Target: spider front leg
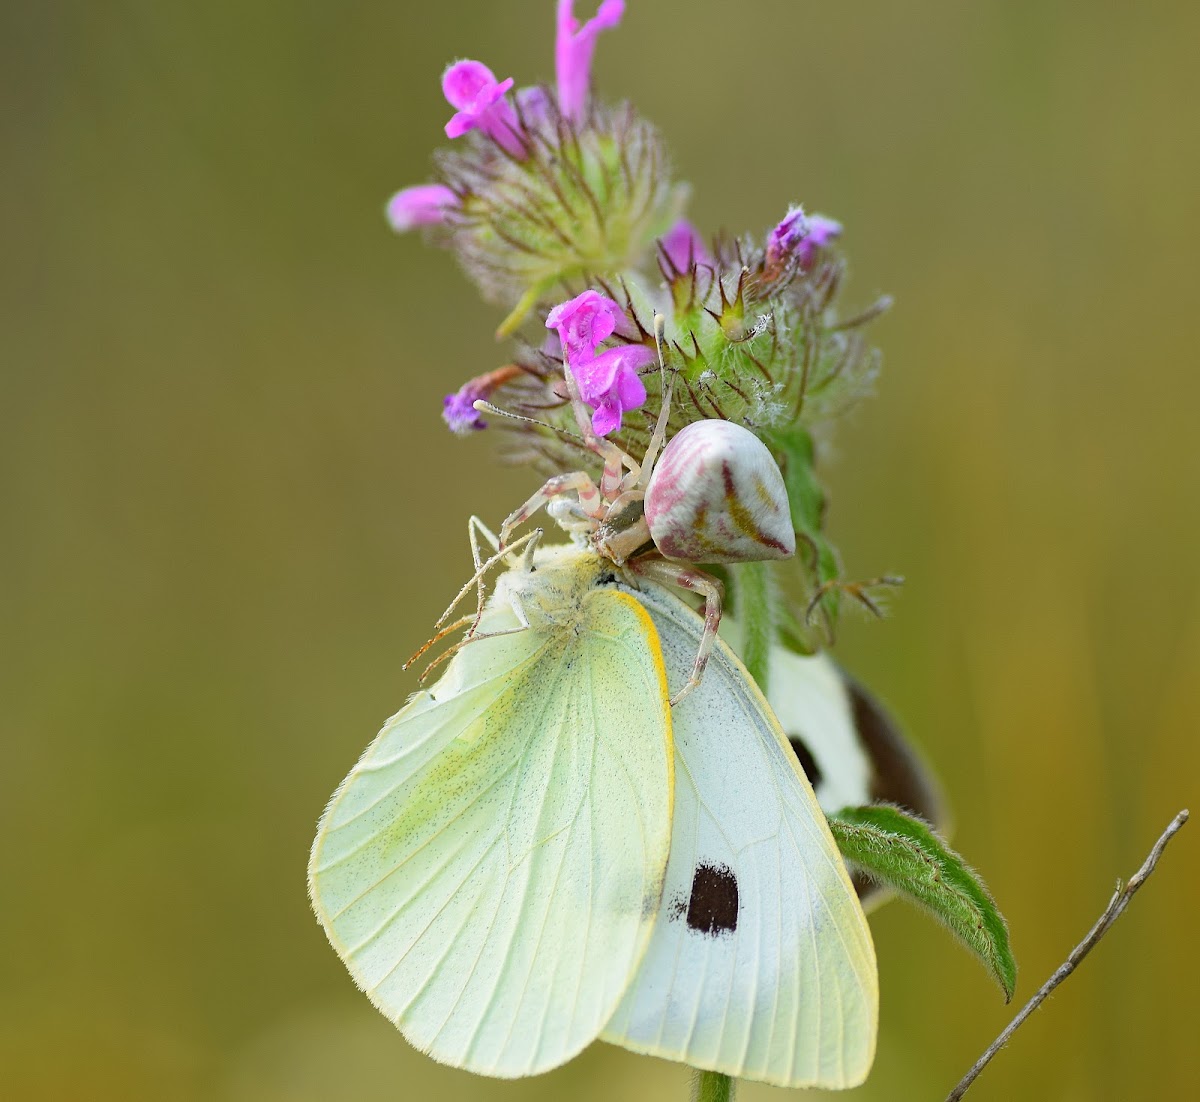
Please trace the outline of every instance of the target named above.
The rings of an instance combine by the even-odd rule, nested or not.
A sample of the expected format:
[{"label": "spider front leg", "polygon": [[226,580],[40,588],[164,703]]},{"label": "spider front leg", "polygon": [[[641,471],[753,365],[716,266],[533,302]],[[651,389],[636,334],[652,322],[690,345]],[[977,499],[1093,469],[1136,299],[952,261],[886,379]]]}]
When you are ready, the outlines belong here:
[{"label": "spider front leg", "polygon": [[672,707],[676,706],[700,684],[707,663],[717,639],[724,595],[724,586],[720,580],[702,571],[658,558],[639,558],[627,564],[627,568],[654,581],[700,594],[705,598],[704,626],[698,651],[690,678],[670,701]]},{"label": "spider front leg", "polygon": [[581,508],[587,516],[598,519],[604,515],[606,505],[594,481],[587,473],[580,471],[552,477],[522,506],[511,514],[503,523],[500,530],[499,546],[502,550],[507,547],[513,530],[554,498],[564,493],[575,491]]}]

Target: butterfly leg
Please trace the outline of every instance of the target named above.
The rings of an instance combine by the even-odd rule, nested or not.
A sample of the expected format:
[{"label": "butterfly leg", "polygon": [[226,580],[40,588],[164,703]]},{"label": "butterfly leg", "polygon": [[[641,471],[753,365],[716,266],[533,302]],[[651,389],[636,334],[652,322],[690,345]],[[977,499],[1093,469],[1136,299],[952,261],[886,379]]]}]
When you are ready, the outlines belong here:
[{"label": "butterfly leg", "polygon": [[702,571],[655,557],[637,558],[627,565],[635,572],[662,584],[684,589],[702,595],[705,601],[704,628],[691,675],[685,684],[669,702],[674,707],[694,690],[701,682],[706,665],[716,642],[722,611],[724,587],[720,580]]},{"label": "butterfly leg", "polygon": [[604,515],[606,506],[594,481],[587,473],[581,471],[553,476],[522,506],[511,514],[503,523],[500,530],[499,549],[507,549],[512,530],[562,493],[575,492],[582,510],[587,516],[598,519]]}]

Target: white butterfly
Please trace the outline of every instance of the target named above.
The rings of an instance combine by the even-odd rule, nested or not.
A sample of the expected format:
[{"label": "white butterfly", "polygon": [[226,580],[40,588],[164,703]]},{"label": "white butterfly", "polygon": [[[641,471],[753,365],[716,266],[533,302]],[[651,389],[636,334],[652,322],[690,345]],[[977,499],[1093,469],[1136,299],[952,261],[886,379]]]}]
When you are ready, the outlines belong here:
[{"label": "white butterfly", "polygon": [[[831,663],[776,650],[771,660],[787,734],[732,650],[718,637],[723,586],[691,564],[787,557],[795,547],[784,481],[768,450],[746,429],[720,421],[700,421],[677,433],[655,464],[666,433],[671,382],[660,357],[664,399],[642,463],[592,434],[569,370],[565,375],[585,445],[605,460],[599,486],[583,471],[556,476],[505,521],[499,542],[473,519],[472,543],[479,588],[480,611],[434,636],[472,622],[442,678],[389,721],[338,790],[321,820],[310,861],[310,892],[319,920],[358,984],[414,1045],[441,1061],[484,1074],[515,1077],[553,1069],[599,1038],[699,1067],[786,1086],[849,1087],[865,1079],[876,1044],[878,993],[874,949],[861,905],[800,762],[807,759],[834,809],[879,795],[859,744],[854,697]],[[484,605],[482,564],[475,532],[504,547],[514,527],[546,505],[576,545],[536,550],[540,532],[526,537],[523,560],[504,574]],[[668,584],[703,595],[703,617],[673,595]],[[875,748],[899,745],[884,732]]]},{"label": "white butterfly", "polygon": [[595,552],[560,546],[540,550],[501,576],[483,612],[476,641],[458,651],[438,684],[417,694],[389,721],[334,796],[321,822],[310,862],[310,891],[320,921],[357,982],[414,1045],[440,1061],[489,1075],[516,1076],[543,1072],[570,1059],[596,1038],[732,1075],[788,1086],[848,1087],[863,1080],[874,1056],[878,996],[875,957],[868,925],[818,804],[782,728],[733,652],[718,639],[701,684],[672,710],[667,690],[687,681],[704,627],[702,618],[665,588],[644,578],[635,592]]}]

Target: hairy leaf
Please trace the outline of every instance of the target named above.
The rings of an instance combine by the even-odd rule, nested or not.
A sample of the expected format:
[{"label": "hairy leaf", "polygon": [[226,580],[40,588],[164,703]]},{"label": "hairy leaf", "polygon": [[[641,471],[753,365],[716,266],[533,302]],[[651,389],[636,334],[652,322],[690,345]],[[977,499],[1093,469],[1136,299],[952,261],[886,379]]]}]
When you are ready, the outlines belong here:
[{"label": "hairy leaf", "polygon": [[830,826],[844,859],[867,875],[883,883],[931,912],[979,958],[1005,992],[1006,1002],[1011,998],[1015,984],[1016,966],[1009,943],[1007,926],[981,878],[921,820],[887,804],[843,809],[830,819]]}]

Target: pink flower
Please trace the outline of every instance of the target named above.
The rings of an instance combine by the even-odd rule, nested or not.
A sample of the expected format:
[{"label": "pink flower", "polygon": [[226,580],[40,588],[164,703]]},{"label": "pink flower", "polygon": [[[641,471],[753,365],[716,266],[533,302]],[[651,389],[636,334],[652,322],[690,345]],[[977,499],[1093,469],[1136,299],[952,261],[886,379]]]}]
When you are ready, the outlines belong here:
[{"label": "pink flower", "polygon": [[597,353],[597,348],[619,328],[631,328],[617,302],[589,289],[572,300],[554,307],[547,316],[546,327],[557,330],[562,344],[565,367],[576,378],[583,401],[594,410],[592,429],[598,435],[604,436],[620,428],[624,411],[637,408],[646,401],[646,391],[637,374],[638,369],[653,361],[654,353],[642,344],[628,344]]},{"label": "pink flower", "polygon": [[554,307],[547,316],[546,327],[557,330],[561,341],[565,359],[572,366],[593,358],[597,347],[614,332],[618,318],[622,316],[622,310],[617,303],[593,290],[587,290],[573,299]]},{"label": "pink flower", "polygon": [[387,203],[386,216],[392,228],[397,232],[405,232],[420,226],[442,223],[448,214],[459,206],[459,199],[450,188],[435,183],[405,188],[395,193]]},{"label": "pink flower", "polygon": [[769,265],[774,266],[779,264],[795,252],[809,232],[808,221],[801,206],[792,205],[782,220],[773,228],[768,237],[767,248],[767,261]]},{"label": "pink flower", "polygon": [[814,214],[808,217],[808,233],[801,244],[800,260],[802,265],[806,267],[810,264],[817,249],[826,247],[836,238],[840,236],[843,228],[840,222],[819,214]]},{"label": "pink flower", "polygon": [[695,264],[712,265],[712,258],[703,240],[693,225],[686,219],[679,219],[660,240],[660,244],[668,260],[678,271],[685,272]]},{"label": "pink flower", "polygon": [[768,267],[777,267],[790,259],[805,269],[811,264],[817,250],[826,246],[841,233],[842,227],[840,223],[821,215],[805,216],[802,206],[794,205],[788,211],[784,219],[774,227],[768,237],[766,256]]},{"label": "pink flower", "polygon": [[444,128],[448,137],[456,138],[478,128],[515,157],[524,158],[526,151],[520,136],[520,129],[515,111],[505,96],[514,83],[511,77],[500,83],[488,67],[477,61],[465,60],[450,65],[443,75],[442,88],[447,101],[458,110]]},{"label": "pink flower", "polygon": [[541,128],[550,120],[552,112],[552,102],[548,90],[539,84],[516,90],[516,98],[521,120],[527,131],[535,131]]},{"label": "pink flower", "polygon": [[486,423],[474,406],[474,402],[482,396],[473,391],[470,382],[454,393],[445,396],[443,400],[443,419],[452,432],[463,435],[486,428]]},{"label": "pink flower", "polygon": [[563,116],[570,121],[580,121],[586,110],[590,83],[591,63],[597,37],[601,31],[618,26],[624,12],[624,0],[603,0],[595,16],[580,27],[573,14],[573,0],[559,0],[557,12],[556,69],[559,104]]},{"label": "pink flower", "polygon": [[520,374],[520,369],[513,365],[507,365],[467,381],[457,392],[445,396],[443,400],[443,418],[451,431],[457,434],[466,434],[486,428],[486,423],[474,406],[475,401],[489,399],[494,391]]},{"label": "pink flower", "polygon": [[587,363],[569,365],[578,380],[582,400],[594,409],[591,428],[598,436],[605,436],[620,429],[624,411],[640,407],[646,400],[646,390],[637,373],[638,369],[647,365],[655,359],[655,353],[644,345],[630,344],[606,350]]}]

